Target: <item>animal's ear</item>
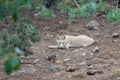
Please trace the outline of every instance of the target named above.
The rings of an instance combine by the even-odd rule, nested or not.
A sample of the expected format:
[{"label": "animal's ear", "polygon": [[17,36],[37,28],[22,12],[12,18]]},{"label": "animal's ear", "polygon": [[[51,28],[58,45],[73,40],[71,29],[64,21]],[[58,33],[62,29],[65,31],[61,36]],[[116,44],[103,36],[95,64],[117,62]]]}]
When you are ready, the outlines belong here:
[{"label": "animal's ear", "polygon": [[64,34],[63,39],[65,39],[66,38]]},{"label": "animal's ear", "polygon": [[58,39],[61,37],[58,35],[56,35],[55,38]]}]

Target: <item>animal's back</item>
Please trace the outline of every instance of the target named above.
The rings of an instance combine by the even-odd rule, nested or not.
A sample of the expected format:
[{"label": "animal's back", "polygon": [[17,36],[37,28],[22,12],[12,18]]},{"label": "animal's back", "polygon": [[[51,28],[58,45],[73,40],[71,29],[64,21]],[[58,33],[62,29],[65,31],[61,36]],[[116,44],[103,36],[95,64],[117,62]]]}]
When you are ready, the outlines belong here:
[{"label": "animal's back", "polygon": [[66,43],[67,42],[71,45],[69,46],[75,47],[77,47],[86,46],[84,47],[92,45],[94,42],[95,41],[91,38],[85,35],[72,36],[66,35],[65,34],[66,39]]}]

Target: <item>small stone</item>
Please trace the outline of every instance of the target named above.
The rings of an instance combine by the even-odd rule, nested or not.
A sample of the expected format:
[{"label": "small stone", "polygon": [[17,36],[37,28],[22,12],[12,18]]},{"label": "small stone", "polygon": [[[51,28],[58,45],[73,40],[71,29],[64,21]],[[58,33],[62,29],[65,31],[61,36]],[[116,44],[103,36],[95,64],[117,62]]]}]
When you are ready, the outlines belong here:
[{"label": "small stone", "polygon": [[115,43],[119,40],[114,40],[116,39],[113,40],[111,41]]},{"label": "small stone", "polygon": [[[100,17],[101,16],[106,17],[107,11],[108,10],[103,10],[105,11],[100,11],[96,13],[96,17]],[[101,0],[96,0],[99,1]]]},{"label": "small stone", "polygon": [[17,77],[23,74],[25,72],[23,71],[16,71],[18,72],[14,72],[10,75],[16,77]]},{"label": "small stone", "polygon": [[99,33],[94,34],[98,37],[100,37],[102,35]]},{"label": "small stone", "polygon": [[83,52],[85,53],[81,54],[82,57],[86,57],[87,52]]},{"label": "small stone", "polygon": [[92,59],[93,62],[100,63],[106,63],[108,62],[104,59],[100,58],[96,58]]},{"label": "small stone", "polygon": [[27,74],[31,73],[35,73],[36,69],[34,68],[28,68],[24,70],[24,73],[29,73]]},{"label": "small stone", "polygon": [[42,66],[41,69],[49,70],[50,71],[55,72],[60,71],[60,68],[57,66]]},{"label": "small stone", "polygon": [[91,71],[87,71],[87,75],[92,75],[90,76],[97,74],[103,74],[103,71],[99,70],[89,70]]},{"label": "small stone", "polygon": [[50,61],[56,61],[57,58],[56,55],[48,55],[50,56],[46,56],[45,58]]},{"label": "small stone", "polygon": [[89,22],[86,26],[86,28],[88,28],[90,30],[97,30],[100,25],[96,20],[93,20]]},{"label": "small stone", "polygon": [[79,20],[74,20],[71,22],[75,23],[79,23]]},{"label": "small stone", "polygon": [[83,72],[79,71],[74,73],[73,73],[71,78],[75,78],[73,79],[77,78],[81,80],[81,79],[85,77],[86,73],[85,75],[85,70],[84,72],[82,71]]},{"label": "small stone", "polygon": [[64,63],[62,62],[64,61],[58,60],[54,63],[60,64]]},{"label": "small stone", "polygon": [[79,52],[81,50],[77,49],[72,52],[74,53]]},{"label": "small stone", "polygon": [[40,61],[40,59],[36,59],[35,61],[34,59],[34,63],[36,63]]},{"label": "small stone", "polygon": [[120,76],[119,78],[118,76],[116,80],[120,80]]},{"label": "small stone", "polygon": [[66,70],[68,72],[74,72],[76,70],[75,67],[71,66],[68,66]]},{"label": "small stone", "polygon": [[95,53],[99,52],[99,47],[96,46],[93,50],[92,52]]},{"label": "small stone", "polygon": [[84,61],[79,64],[81,66],[85,66],[87,64],[86,61]]},{"label": "small stone", "polygon": [[112,37],[114,38],[118,38],[120,34],[120,33],[113,33]]},{"label": "small stone", "polygon": [[59,21],[59,24],[63,24],[63,21]]},{"label": "small stone", "polygon": [[70,61],[72,59],[64,59],[64,62]]},{"label": "small stone", "polygon": [[89,69],[93,69],[94,68],[91,64],[88,68]]},{"label": "small stone", "polygon": [[95,72],[91,71],[87,71],[87,75],[95,75]]},{"label": "small stone", "polygon": [[10,75],[16,77],[22,75],[23,73],[27,73],[28,74],[33,73],[31,74],[35,73],[36,69],[32,68],[27,68],[27,69],[15,72],[14,72]]}]

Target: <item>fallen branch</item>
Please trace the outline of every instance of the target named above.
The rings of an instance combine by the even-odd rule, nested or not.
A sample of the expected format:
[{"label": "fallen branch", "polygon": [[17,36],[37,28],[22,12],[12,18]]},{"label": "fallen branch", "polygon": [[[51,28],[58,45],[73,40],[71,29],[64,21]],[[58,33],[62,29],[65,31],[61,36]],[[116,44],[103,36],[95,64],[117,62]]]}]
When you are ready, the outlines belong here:
[{"label": "fallen branch", "polygon": [[79,7],[81,6],[76,2],[78,1],[74,0],[74,3]]}]

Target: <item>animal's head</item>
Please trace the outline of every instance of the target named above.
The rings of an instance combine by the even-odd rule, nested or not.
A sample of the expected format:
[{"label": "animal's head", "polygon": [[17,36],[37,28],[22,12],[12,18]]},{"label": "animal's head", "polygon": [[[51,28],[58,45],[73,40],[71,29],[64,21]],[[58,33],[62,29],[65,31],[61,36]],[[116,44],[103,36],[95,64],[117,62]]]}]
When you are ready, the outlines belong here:
[{"label": "animal's head", "polygon": [[56,39],[58,47],[61,49],[67,48],[66,47],[66,39],[65,35],[57,35],[56,37],[57,41]]}]

